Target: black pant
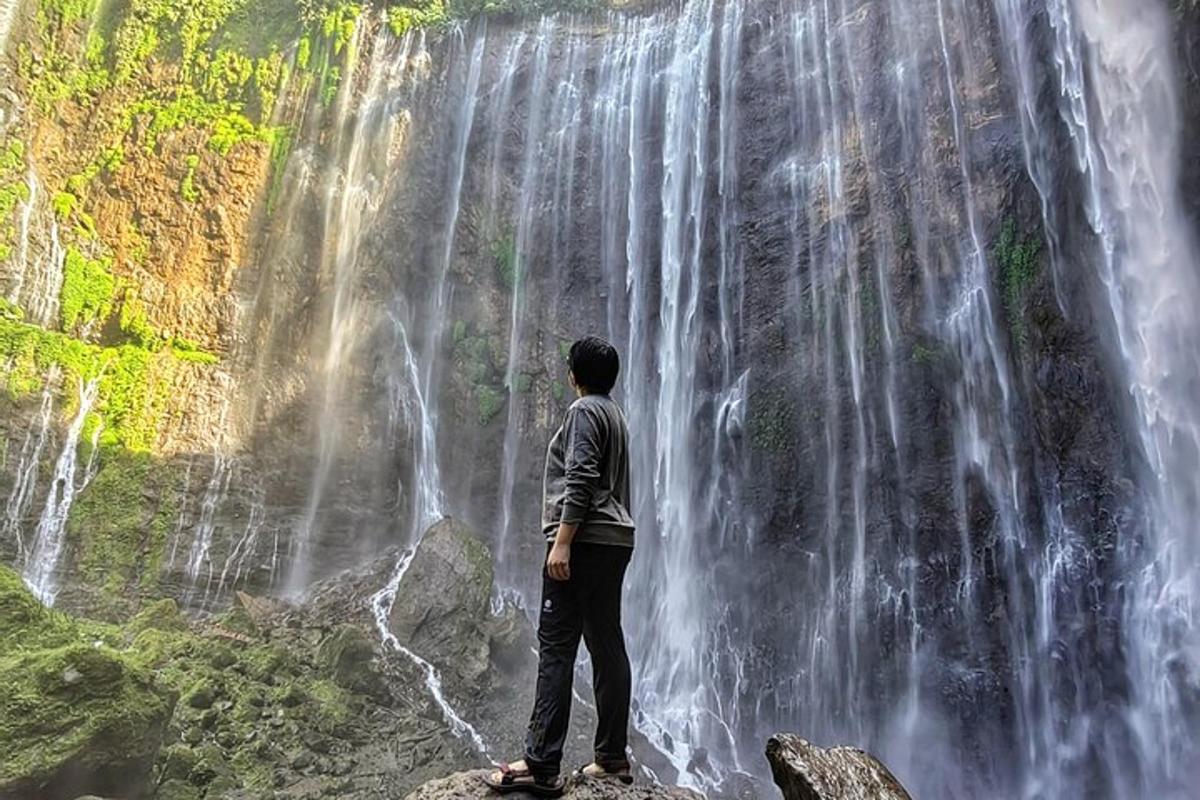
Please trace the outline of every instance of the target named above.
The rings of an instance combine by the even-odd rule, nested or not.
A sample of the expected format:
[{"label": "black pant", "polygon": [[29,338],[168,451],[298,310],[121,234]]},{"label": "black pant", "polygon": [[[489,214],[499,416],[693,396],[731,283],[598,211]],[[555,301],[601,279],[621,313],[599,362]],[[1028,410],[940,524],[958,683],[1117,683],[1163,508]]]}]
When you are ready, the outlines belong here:
[{"label": "black pant", "polygon": [[526,740],[525,759],[531,771],[539,775],[558,775],[571,711],[573,675],[581,634],[592,660],[594,691],[599,718],[594,744],[595,762],[610,769],[625,767],[632,678],[621,625],[622,582],[633,549],[609,545],[577,543],[572,546],[569,581],[552,581],[543,567],[542,601],[538,625],[539,659],[536,698]]}]

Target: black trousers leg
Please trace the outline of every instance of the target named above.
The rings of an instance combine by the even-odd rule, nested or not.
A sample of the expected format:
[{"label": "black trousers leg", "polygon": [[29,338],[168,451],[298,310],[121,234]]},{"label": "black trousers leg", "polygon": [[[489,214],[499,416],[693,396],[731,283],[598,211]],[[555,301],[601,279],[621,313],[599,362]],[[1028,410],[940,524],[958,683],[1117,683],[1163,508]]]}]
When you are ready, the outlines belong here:
[{"label": "black trousers leg", "polygon": [[621,622],[621,608],[623,579],[632,551],[623,547],[600,546],[595,556],[596,578],[592,594],[585,607],[583,634],[593,665],[593,685],[598,715],[598,723],[594,743],[594,757],[597,764],[608,769],[619,769],[628,765],[626,752],[631,694],[631,672]]},{"label": "black trousers leg", "polygon": [[571,710],[573,678],[576,658],[583,627],[583,617],[574,572],[576,559],[572,557],[572,580],[563,582],[550,579],[543,568],[542,604],[538,624],[539,658],[536,697],[526,739],[525,761],[533,774],[553,776],[559,773]]}]

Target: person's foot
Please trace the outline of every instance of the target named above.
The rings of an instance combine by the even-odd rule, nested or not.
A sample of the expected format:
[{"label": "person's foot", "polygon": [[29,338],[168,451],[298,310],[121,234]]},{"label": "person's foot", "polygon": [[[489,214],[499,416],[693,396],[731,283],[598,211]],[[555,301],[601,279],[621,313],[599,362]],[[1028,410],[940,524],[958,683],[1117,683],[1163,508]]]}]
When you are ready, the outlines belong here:
[{"label": "person's foot", "polygon": [[490,774],[490,780],[496,783],[500,783],[504,778],[507,773],[515,778],[520,777],[530,776],[531,774],[524,759],[502,765],[495,771]]},{"label": "person's foot", "polygon": [[576,775],[584,778],[604,780],[616,780],[626,784],[632,783],[633,779],[628,762],[621,765],[614,765],[604,766],[596,762],[592,762],[576,771]]},{"label": "person's foot", "polygon": [[526,791],[537,797],[556,798],[563,794],[565,783],[557,776],[534,775],[524,760],[499,765],[498,769],[484,778],[484,783],[494,790],[502,794],[515,791]]}]

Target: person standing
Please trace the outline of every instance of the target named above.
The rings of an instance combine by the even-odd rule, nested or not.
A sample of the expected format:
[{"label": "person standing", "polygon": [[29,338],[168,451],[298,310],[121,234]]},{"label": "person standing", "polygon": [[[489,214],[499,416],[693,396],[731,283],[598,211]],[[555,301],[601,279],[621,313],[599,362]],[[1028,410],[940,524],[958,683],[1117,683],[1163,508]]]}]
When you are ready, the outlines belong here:
[{"label": "person standing", "polygon": [[569,380],[577,396],[547,448],[543,485],[543,533],[547,543],[538,628],[539,656],[536,693],[523,759],[502,765],[484,781],[499,793],[522,791],[541,797],[561,797],[565,786],[559,770],[569,723],[576,656],[581,637],[591,657],[598,722],[594,742],[594,760],[578,771],[583,777],[633,782],[626,752],[631,695],[631,673],[620,619],[624,576],[633,552],[635,527],[629,509],[628,429],[622,410],[610,395],[621,369],[617,352],[609,342],[591,335],[573,343],[569,355]]}]

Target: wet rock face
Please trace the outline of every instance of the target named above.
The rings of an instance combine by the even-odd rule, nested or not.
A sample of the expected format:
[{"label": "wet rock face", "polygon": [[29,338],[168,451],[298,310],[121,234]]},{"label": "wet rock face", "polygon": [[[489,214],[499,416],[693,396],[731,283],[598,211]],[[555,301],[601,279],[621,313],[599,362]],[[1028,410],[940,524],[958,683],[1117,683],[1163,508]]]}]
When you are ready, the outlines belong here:
[{"label": "wet rock face", "polygon": [[864,751],[851,747],[820,748],[795,735],[781,733],[768,741],[766,754],[776,782],[783,794],[784,800],[910,800],[910,796],[888,769],[877,759]]},{"label": "wet rock face", "polygon": [[[685,789],[645,785],[624,786],[620,784],[585,779],[570,782],[564,797],[579,800],[700,800],[700,795]],[[499,796],[482,782],[487,771],[474,771],[460,773],[426,783],[407,795],[406,800],[494,800]]]},{"label": "wet rock face", "polygon": [[429,656],[434,662],[450,670],[456,678],[465,683],[475,682],[487,671],[489,654],[487,626],[493,578],[490,553],[462,522],[446,518],[433,526],[424,536],[400,584],[388,627],[401,643]]}]

